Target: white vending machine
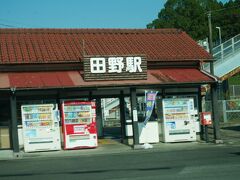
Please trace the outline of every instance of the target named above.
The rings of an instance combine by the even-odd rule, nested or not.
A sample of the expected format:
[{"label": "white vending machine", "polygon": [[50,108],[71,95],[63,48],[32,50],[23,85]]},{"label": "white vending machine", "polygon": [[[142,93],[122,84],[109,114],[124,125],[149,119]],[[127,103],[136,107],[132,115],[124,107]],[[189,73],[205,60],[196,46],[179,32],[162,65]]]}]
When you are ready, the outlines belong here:
[{"label": "white vending machine", "polygon": [[59,123],[60,118],[59,117],[59,112],[56,104],[41,104],[39,105],[23,105],[21,106],[23,134],[24,147],[24,151],[27,152],[43,151],[56,150],[60,150],[61,148],[60,132]]},{"label": "white vending machine", "polygon": [[163,141],[166,142],[175,142],[192,141],[196,141],[195,119],[193,118],[194,108],[194,103],[193,98],[166,98],[168,99],[163,99],[162,103],[163,107]]}]

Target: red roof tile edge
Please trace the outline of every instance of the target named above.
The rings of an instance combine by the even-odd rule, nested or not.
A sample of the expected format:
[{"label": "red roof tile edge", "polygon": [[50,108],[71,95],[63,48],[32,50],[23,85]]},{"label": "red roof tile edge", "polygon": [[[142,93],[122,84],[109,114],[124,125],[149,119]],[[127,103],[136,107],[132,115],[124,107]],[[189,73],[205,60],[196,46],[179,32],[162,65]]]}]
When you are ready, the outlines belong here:
[{"label": "red roof tile edge", "polygon": [[78,34],[85,33],[83,34],[108,33],[106,34],[113,33],[119,34],[123,33],[138,34],[138,33],[145,34],[155,34],[159,33],[172,34],[178,34],[183,32],[182,30],[173,28],[161,29],[120,29],[122,28],[116,29],[112,29],[98,28],[100,29],[84,28],[79,29],[75,28],[73,29],[59,28],[0,28],[0,34],[5,34],[5,33],[9,34],[16,33],[18,34],[23,33],[49,33],[66,34],[71,33]]}]

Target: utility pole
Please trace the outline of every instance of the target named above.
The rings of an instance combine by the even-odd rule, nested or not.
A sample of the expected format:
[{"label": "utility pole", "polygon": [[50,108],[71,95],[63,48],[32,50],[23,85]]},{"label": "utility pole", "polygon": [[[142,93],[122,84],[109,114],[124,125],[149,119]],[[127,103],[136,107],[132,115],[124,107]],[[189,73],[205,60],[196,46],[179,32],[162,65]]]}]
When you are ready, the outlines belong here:
[{"label": "utility pole", "polygon": [[[211,15],[211,11],[209,11],[208,14],[208,20],[209,34],[209,51],[212,56],[213,43],[212,36],[212,30]],[[213,76],[214,75],[214,71],[213,62],[212,60],[210,63],[210,72]]]},{"label": "utility pole", "polygon": [[[212,83],[211,87],[212,111],[213,122],[214,134],[215,142],[218,143],[222,143],[222,141],[220,135],[220,128],[219,124],[218,109],[217,105],[218,103],[218,91],[219,83],[217,82],[213,84]],[[211,9],[208,13],[208,18],[209,36],[209,51],[211,55],[213,55],[212,51],[213,47],[212,38],[212,30],[211,13]],[[213,76],[214,74],[214,67],[213,60],[211,60],[210,63],[210,72]],[[207,128],[206,129],[207,131]]]}]

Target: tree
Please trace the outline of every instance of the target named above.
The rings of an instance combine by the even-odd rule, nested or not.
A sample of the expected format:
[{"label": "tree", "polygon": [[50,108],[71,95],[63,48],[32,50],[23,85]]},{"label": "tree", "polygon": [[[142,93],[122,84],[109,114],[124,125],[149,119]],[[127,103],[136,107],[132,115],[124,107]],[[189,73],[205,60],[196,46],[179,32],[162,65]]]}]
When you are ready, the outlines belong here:
[{"label": "tree", "polygon": [[233,7],[239,5],[240,7],[240,0],[230,1],[225,4],[216,0],[168,0],[165,4],[164,8],[160,11],[157,18],[147,25],[147,28],[177,28],[187,32],[192,38],[196,40],[200,40],[208,37],[208,29],[207,12],[212,11],[212,19],[213,35],[213,39],[216,40],[218,39],[218,32],[215,28],[216,26],[220,26],[222,31],[222,35],[224,39],[231,37],[239,33],[240,31],[240,14],[239,9],[230,9]]},{"label": "tree", "polygon": [[236,0],[234,1],[230,0],[229,2],[225,3],[223,9],[220,11],[213,14],[220,14],[220,15],[217,22],[218,24],[218,26],[222,27],[222,36],[224,40],[226,40],[240,33],[240,0]]}]

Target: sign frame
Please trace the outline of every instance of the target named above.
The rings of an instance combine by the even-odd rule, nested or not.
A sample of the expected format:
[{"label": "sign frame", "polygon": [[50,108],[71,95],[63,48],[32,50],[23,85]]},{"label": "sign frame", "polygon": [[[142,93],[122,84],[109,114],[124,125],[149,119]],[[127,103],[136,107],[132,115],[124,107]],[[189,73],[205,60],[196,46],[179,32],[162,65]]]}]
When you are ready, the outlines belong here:
[{"label": "sign frame", "polygon": [[[84,70],[84,80],[87,81],[91,81],[112,80],[146,80],[147,78],[147,63],[146,56],[142,55],[99,55],[95,56],[84,56],[84,60],[83,64]],[[131,59],[133,64],[137,64],[134,71],[132,73],[127,67],[127,59]],[[118,64],[114,64],[116,69],[113,69],[113,65],[111,63],[113,59],[116,63],[116,61],[120,60]],[[97,63],[90,65],[93,60]],[[97,67],[92,67],[92,65],[96,66]],[[93,72],[94,69],[97,72]],[[99,60],[99,64],[98,64],[98,60]]]}]

